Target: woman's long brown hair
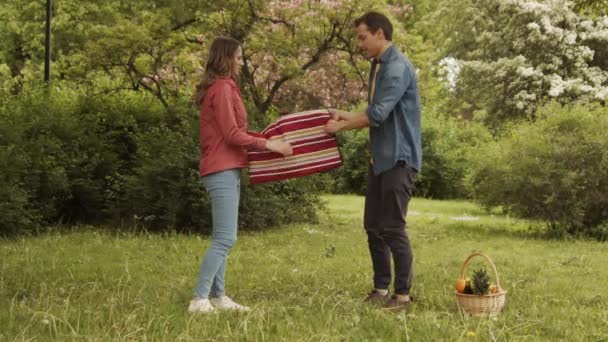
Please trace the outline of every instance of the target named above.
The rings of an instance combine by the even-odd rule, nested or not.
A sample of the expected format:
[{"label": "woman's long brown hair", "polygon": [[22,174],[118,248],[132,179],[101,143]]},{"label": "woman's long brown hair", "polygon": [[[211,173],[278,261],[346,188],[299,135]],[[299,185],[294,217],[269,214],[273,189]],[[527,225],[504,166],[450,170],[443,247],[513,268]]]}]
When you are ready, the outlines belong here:
[{"label": "woman's long brown hair", "polygon": [[212,43],[209,50],[209,54],[202,81],[198,84],[196,88],[195,103],[199,106],[202,104],[206,91],[218,77],[233,77],[232,72],[234,69],[234,57],[238,48],[240,47],[240,43],[235,39],[228,37],[217,37]]}]

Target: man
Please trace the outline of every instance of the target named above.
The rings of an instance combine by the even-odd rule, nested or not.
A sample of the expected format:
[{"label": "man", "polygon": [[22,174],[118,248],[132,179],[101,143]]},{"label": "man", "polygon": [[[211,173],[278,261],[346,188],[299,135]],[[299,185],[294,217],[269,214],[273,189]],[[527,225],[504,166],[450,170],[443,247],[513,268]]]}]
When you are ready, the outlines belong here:
[{"label": "man", "polygon": [[[412,193],[415,177],[421,166],[421,150],[420,107],[415,70],[409,61],[392,43],[392,25],[387,17],[377,12],[368,12],[355,21],[358,45],[365,53],[367,58],[372,59],[368,91],[368,106],[364,113],[354,113],[331,109],[333,119],[328,122],[325,128],[328,133],[334,134],[339,131],[369,127],[371,150],[371,159],[368,173],[364,217],[364,226],[367,233],[374,274],[374,288],[368,295],[365,301],[378,304],[393,310],[405,310],[411,302],[409,295],[412,281],[412,270],[413,258],[411,245],[407,234],[405,218],[409,201]],[[390,296],[388,291],[391,280],[391,254],[395,272],[394,295]]]}]

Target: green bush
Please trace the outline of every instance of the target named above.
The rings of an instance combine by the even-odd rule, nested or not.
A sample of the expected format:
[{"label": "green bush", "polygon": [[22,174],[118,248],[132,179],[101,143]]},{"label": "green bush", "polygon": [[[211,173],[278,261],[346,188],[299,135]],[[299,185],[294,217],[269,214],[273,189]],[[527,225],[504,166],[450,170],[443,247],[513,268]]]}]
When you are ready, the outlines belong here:
[{"label": "green bush", "polygon": [[539,109],[537,115],[538,119],[533,122],[526,122],[513,126],[497,141],[480,149],[472,164],[471,182],[475,197],[486,207],[501,207],[507,211],[520,216],[544,221],[553,232],[561,233],[605,236],[605,222],[608,218],[608,108],[597,104],[576,104],[564,107],[553,103]]},{"label": "green bush", "polygon": [[158,230],[166,229],[206,231],[211,225],[210,208],[210,204],[200,183],[200,178],[198,174],[198,138],[193,134],[189,134],[192,129],[192,123],[185,122],[183,127],[172,129],[165,126],[154,127],[144,132],[138,132],[135,142],[138,151],[133,156],[135,165],[131,171],[120,179],[114,180],[116,192],[114,196],[118,197],[116,212],[120,212],[119,216],[143,221],[148,228]]},{"label": "green bush", "polygon": [[470,192],[466,178],[469,167],[469,160],[478,147],[482,146],[491,140],[491,134],[481,123],[428,113],[423,117],[422,128],[422,143],[423,157],[422,169],[416,180],[416,195],[429,198],[443,199],[456,198],[468,198]]},{"label": "green bush", "polygon": [[[38,211],[31,207],[28,200],[30,196],[21,182],[19,177],[27,162],[24,156],[15,145],[8,146],[3,143],[0,152],[0,183],[0,236],[3,232],[10,234],[16,233],[22,227],[33,227],[39,220],[38,215]],[[3,131],[0,137],[4,137]]]},{"label": "green bush", "polygon": [[7,202],[2,211],[0,220],[16,215],[9,208],[21,207],[25,218],[20,222],[3,222],[3,225],[14,225],[12,231],[27,227],[33,227],[44,222],[61,220],[61,206],[69,197],[68,170],[76,163],[80,156],[74,153],[76,143],[75,139],[80,131],[75,118],[71,115],[75,104],[62,96],[43,101],[41,92],[36,92],[20,99],[12,99],[3,106],[0,117],[2,156],[6,161],[2,163],[2,173],[9,193],[5,199]]},{"label": "green bush", "polygon": [[[187,100],[175,104],[169,112],[154,99],[143,93],[133,92],[93,97],[76,90],[60,87],[51,89],[35,89],[11,98],[0,106],[0,234],[12,234],[58,223],[89,223],[127,227],[132,224],[142,225],[151,230],[166,230],[211,232],[210,204],[198,175],[198,114]],[[261,187],[251,187],[243,182],[243,204],[240,217],[242,226],[253,229],[259,229],[288,222],[316,220],[315,211],[320,205],[319,188],[312,179],[276,183]]]},{"label": "green bush", "polygon": [[366,186],[369,162],[371,157],[369,143],[369,133],[366,128],[365,130],[360,130],[346,131],[338,136],[343,163],[343,166],[335,172],[335,184],[334,182],[335,191],[341,193],[353,193],[363,195],[366,191]]},{"label": "green bush", "polygon": [[314,175],[302,178],[256,185],[249,185],[245,175],[242,180],[242,186],[240,226],[250,230],[258,230],[264,227],[275,226],[286,223],[313,222],[318,222],[317,211],[322,205],[316,180],[319,177]]}]

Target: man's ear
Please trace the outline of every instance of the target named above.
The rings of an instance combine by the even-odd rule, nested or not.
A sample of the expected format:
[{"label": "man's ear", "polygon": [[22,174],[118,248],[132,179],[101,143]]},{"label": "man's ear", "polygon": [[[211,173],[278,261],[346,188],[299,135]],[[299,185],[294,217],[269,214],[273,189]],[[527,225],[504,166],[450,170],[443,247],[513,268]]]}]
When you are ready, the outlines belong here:
[{"label": "man's ear", "polygon": [[381,39],[382,39],[386,40],[386,36],[385,38],[384,32],[382,28],[378,28],[375,33],[376,37],[376,38]]}]

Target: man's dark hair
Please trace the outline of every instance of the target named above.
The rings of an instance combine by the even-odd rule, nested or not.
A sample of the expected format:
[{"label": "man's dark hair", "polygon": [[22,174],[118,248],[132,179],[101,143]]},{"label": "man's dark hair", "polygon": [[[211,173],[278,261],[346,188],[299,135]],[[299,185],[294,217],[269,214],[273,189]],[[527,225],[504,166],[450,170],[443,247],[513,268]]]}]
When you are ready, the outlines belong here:
[{"label": "man's dark hair", "polygon": [[381,28],[383,30],[384,36],[386,40],[391,41],[393,28],[391,23],[389,19],[384,15],[378,12],[370,11],[355,20],[354,22],[355,28],[362,24],[366,25],[371,33],[376,33],[377,30]]}]

